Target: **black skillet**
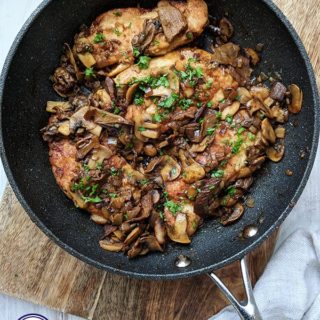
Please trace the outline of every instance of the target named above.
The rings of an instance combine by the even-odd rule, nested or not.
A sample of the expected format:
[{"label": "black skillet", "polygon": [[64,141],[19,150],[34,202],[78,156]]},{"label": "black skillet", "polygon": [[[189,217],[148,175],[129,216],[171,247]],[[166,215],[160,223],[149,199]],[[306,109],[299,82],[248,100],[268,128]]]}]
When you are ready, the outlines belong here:
[{"label": "black skillet", "polygon": [[[315,157],[319,132],[319,101],[315,78],[306,52],[298,36],[284,16],[269,0],[217,0],[207,1],[211,16],[221,17],[227,12],[236,30],[234,41],[244,47],[264,43],[265,47],[259,69],[268,72],[280,71],[285,84],[297,83],[304,92],[304,105],[300,114],[292,117],[287,125],[286,150],[285,157],[281,163],[275,164],[268,163],[257,175],[251,193],[256,203],[254,209],[247,209],[243,218],[232,226],[223,227],[215,220],[207,222],[195,236],[190,246],[169,245],[165,253],[148,255],[131,261],[124,255],[102,251],[98,244],[102,229],[90,220],[88,214],[75,208],[72,202],[66,198],[56,184],[49,165],[47,148],[39,133],[39,129],[46,125],[48,117],[45,111],[46,101],[57,99],[48,78],[58,64],[63,42],[71,42],[80,25],[84,23],[89,24],[99,14],[112,8],[136,6],[138,1],[90,0],[46,0],[35,11],[20,31],[10,51],[2,73],[0,88],[1,114],[1,154],[4,166],[11,185],[19,200],[33,221],[52,239],[71,254],[99,268],[128,276],[146,279],[173,279],[192,276],[208,272],[240,259],[266,239],[291,211],[292,205],[296,203],[308,179]],[[252,237],[244,239],[238,236],[248,224],[257,227],[257,233]],[[189,258],[191,263],[182,269],[176,266],[176,259],[181,254]],[[141,7],[153,7],[157,1],[140,1]],[[210,37],[203,37],[201,45],[206,46],[210,43]],[[284,174],[286,168],[295,171],[291,178]],[[303,160],[299,155],[302,151],[305,156]]]}]

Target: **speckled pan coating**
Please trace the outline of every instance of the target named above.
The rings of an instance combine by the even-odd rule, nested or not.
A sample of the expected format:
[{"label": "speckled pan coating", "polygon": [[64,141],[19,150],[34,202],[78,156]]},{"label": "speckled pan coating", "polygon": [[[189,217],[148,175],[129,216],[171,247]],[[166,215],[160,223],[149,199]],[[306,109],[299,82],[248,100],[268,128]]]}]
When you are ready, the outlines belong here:
[{"label": "speckled pan coating", "polygon": [[[129,276],[148,279],[171,279],[197,275],[223,266],[239,259],[252,250],[268,237],[275,228],[279,226],[291,210],[291,205],[297,201],[307,181],[315,158],[319,132],[319,99],[314,74],[306,52],[297,34],[282,13],[269,0],[223,0],[207,1],[211,15],[221,16],[227,10],[236,29],[235,40],[243,46],[253,46],[260,42],[266,44],[260,69],[266,71],[277,71],[281,70],[285,83],[296,83],[300,85],[305,95],[304,107],[300,114],[291,118],[291,122],[300,123],[295,129],[291,124],[287,124],[286,153],[283,161],[276,165],[270,163],[258,174],[251,193],[256,201],[255,209],[248,209],[244,217],[233,226],[221,227],[216,221],[209,221],[195,236],[190,246],[172,245],[162,254],[153,254],[131,261],[124,255],[102,251],[98,244],[102,228],[90,221],[88,214],[75,208],[72,202],[66,198],[55,182],[49,163],[46,143],[42,141],[39,131],[47,122],[48,116],[45,111],[45,102],[57,98],[48,79],[58,62],[63,43],[72,41],[74,35],[82,23],[89,23],[100,13],[120,5],[119,1],[97,0],[88,1],[84,0],[46,0],[38,7],[25,24],[17,36],[6,60],[1,78],[0,89],[1,113],[1,157],[11,185],[16,195],[26,211],[43,232],[71,254],[99,268]],[[264,220],[259,226],[258,234],[254,238],[242,240],[237,236],[247,224],[257,224],[262,215]],[[192,262],[186,269],[178,269],[174,264],[175,258],[182,253],[191,258]],[[136,5],[136,1],[120,1],[123,7]],[[140,1],[141,6],[153,6],[156,1]],[[294,175],[290,178],[283,173],[288,168],[294,171]],[[302,161],[299,156],[300,150],[306,150],[306,156]],[[203,36],[202,45],[208,45],[208,38]]]}]

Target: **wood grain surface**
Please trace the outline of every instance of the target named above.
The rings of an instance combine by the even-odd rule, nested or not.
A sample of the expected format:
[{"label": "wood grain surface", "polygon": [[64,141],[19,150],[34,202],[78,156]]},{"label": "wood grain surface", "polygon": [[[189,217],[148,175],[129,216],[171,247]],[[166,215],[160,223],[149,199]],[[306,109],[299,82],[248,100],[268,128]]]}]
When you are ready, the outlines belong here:
[{"label": "wood grain surface", "polygon": [[[101,320],[165,319],[170,320],[206,319],[221,309],[226,303],[223,297],[206,276],[201,276],[189,279],[157,282],[134,280],[104,272],[89,266],[66,253],[46,237],[31,221],[14,196],[9,186],[4,195],[0,208],[0,291],[6,294],[21,298],[65,312],[75,314],[88,319]],[[300,1],[296,0],[276,0],[275,3],[282,9],[294,26],[304,42],[316,72],[318,81],[320,80],[320,57],[318,49],[320,45],[320,7],[317,0]],[[276,235],[251,254],[249,262],[251,276],[254,283],[261,274],[272,252],[274,246]],[[224,282],[228,283],[232,290],[238,298],[243,298],[242,284],[237,263],[218,271]]]},{"label": "wood grain surface", "polygon": [[[194,319],[194,314],[197,314],[197,319],[205,319],[217,312],[226,305],[226,300],[206,275],[192,278],[174,281],[144,281],[132,279],[104,272],[86,264],[68,254],[50,240],[33,224],[16,199],[11,188],[7,186],[0,208],[0,292],[43,305],[65,312],[91,319],[103,320],[170,319]],[[272,253],[276,238],[276,233],[249,256],[249,268],[254,284],[261,274]],[[225,283],[229,285],[236,296],[240,299],[244,298],[240,273],[239,264],[235,263],[217,271]]]}]

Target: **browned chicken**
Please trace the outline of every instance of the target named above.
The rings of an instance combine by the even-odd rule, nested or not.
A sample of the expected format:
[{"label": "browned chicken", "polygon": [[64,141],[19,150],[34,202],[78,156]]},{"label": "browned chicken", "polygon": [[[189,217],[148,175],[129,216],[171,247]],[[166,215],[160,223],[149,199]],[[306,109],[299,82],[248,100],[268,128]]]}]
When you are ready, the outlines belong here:
[{"label": "browned chicken", "polygon": [[205,27],[208,21],[208,15],[207,6],[204,0],[173,1],[161,0],[155,9],[131,8],[117,9],[111,10],[101,15],[95,20],[90,28],[83,31],[78,35],[75,41],[74,50],[78,57],[85,67],[89,68],[93,66],[99,68],[115,65],[116,70],[111,75],[122,70],[134,63],[134,56],[144,53],[151,56],[156,56],[165,54],[180,46],[188,43],[201,34]]},{"label": "browned chicken", "polygon": [[[46,110],[52,114],[48,126],[43,129],[43,137],[49,144],[52,169],[58,184],[65,193],[77,206],[90,212],[92,221],[104,225],[104,233],[99,245],[105,250],[125,253],[131,258],[153,251],[163,251],[168,240],[184,244],[190,243],[193,235],[206,218],[215,217],[224,225],[236,222],[244,213],[243,197],[253,182],[253,174],[268,159],[278,163],[284,155],[285,124],[289,111],[296,114],[301,108],[303,94],[295,84],[287,89],[279,80],[270,88],[261,81],[254,84],[249,81],[253,67],[259,60],[259,56],[253,49],[247,48],[242,56],[239,46],[228,41],[234,30],[226,18],[220,20],[221,44],[212,48],[212,53],[196,48],[183,48],[170,52],[174,48],[190,41],[188,34],[199,35],[207,22],[207,8],[202,0],[190,0],[186,2],[160,1],[154,11],[137,8],[113,10],[101,15],[89,30],[83,31],[76,40],[74,49],[87,69],[85,75],[78,73],[79,62],[69,50],[53,77],[54,88],[61,96],[69,96],[69,101],[48,101]],[[153,56],[166,54],[155,58],[143,56],[146,62],[133,63],[133,49]],[[99,69],[116,64],[114,71]]]}]

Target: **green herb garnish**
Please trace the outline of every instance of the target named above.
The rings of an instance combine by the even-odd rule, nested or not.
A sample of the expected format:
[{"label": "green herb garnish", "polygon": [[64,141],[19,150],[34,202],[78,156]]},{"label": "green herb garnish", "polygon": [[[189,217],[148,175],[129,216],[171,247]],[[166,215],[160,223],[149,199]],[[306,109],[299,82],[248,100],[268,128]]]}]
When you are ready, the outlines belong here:
[{"label": "green herb garnish", "polygon": [[116,11],[112,13],[114,14],[114,15],[118,17],[122,16],[122,13],[120,11]]},{"label": "green herb garnish", "polygon": [[115,28],[114,31],[115,35],[119,37],[121,34],[120,30],[117,28]]},{"label": "green herb garnish", "polygon": [[82,196],[82,198],[85,202],[86,203],[98,203],[102,201],[102,199],[98,196],[94,197],[90,197]]},{"label": "green herb garnish", "polygon": [[233,117],[231,115],[227,115],[225,121],[230,124],[233,122]]},{"label": "green herb garnish", "polygon": [[187,31],[186,36],[188,40],[192,40],[193,38],[193,33],[192,32],[188,32]]},{"label": "green herb garnish", "polygon": [[250,132],[248,132],[248,137],[250,141],[254,141],[256,136]]},{"label": "green herb garnish", "polygon": [[142,127],[139,127],[138,130],[139,131],[141,132],[146,131],[146,128]]},{"label": "green herb garnish", "polygon": [[190,99],[180,99],[179,102],[179,106],[182,108],[180,109],[187,110],[193,103],[194,102]]},{"label": "green herb garnish", "polygon": [[164,204],[164,205],[174,216],[183,209],[182,208],[179,204],[178,204],[171,200],[167,200]]},{"label": "green herb garnish", "polygon": [[137,64],[140,69],[148,69],[151,58],[146,56],[140,56],[138,61]]},{"label": "green herb garnish", "polygon": [[93,43],[99,43],[104,41],[105,39],[105,37],[103,33],[97,33],[95,36],[93,41],[95,42]]},{"label": "green herb garnish", "polygon": [[133,56],[135,57],[139,57],[140,53],[140,52],[137,48],[133,48]]},{"label": "green herb garnish", "polygon": [[86,78],[87,76],[88,78],[96,76],[95,75],[93,69],[94,68],[86,68],[84,73]]},{"label": "green herb garnish", "polygon": [[211,177],[218,178],[222,178],[224,175],[224,170],[219,169],[219,170],[214,171],[211,173]]},{"label": "green herb garnish", "polygon": [[172,94],[163,100],[159,102],[158,106],[163,108],[170,109],[171,109],[177,100],[178,100],[179,96],[177,94],[173,93]]}]

